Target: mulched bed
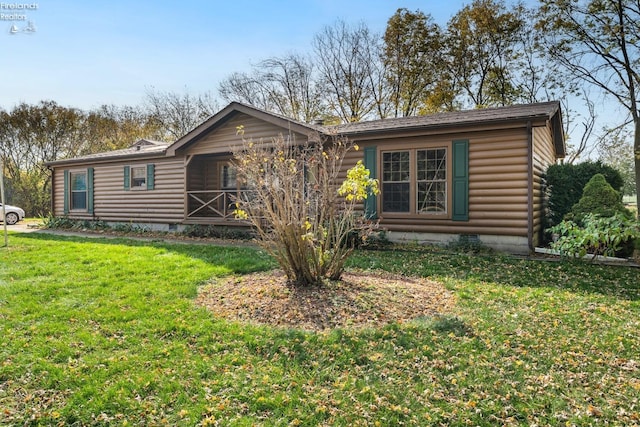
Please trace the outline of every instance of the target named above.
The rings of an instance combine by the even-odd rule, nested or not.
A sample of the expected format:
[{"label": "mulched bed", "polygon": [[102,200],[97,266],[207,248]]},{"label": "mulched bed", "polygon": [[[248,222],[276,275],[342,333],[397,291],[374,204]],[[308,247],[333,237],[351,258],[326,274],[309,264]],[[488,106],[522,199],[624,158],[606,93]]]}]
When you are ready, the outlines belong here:
[{"label": "mulched bed", "polygon": [[304,288],[289,286],[282,272],[272,271],[251,274],[216,280],[200,289],[196,302],[212,311],[218,317],[244,322],[314,331],[322,331],[340,327],[356,328],[377,327],[393,322],[406,322],[417,318],[441,315],[451,311],[455,303],[454,295],[441,284],[422,278],[409,278],[376,273],[354,272],[344,273],[341,281],[329,282],[322,286]]}]

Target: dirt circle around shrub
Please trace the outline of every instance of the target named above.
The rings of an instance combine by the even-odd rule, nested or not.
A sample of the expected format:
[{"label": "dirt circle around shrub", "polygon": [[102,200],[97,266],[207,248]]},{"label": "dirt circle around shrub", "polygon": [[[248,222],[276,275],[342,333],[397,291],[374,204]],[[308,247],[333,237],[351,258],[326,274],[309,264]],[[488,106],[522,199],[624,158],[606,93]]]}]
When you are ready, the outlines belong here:
[{"label": "dirt circle around shrub", "polygon": [[404,322],[450,313],[455,305],[455,296],[440,283],[423,278],[414,278],[367,272],[345,272],[341,280],[328,282],[321,286],[305,287],[294,287],[287,284],[286,276],[280,271],[270,271],[218,279],[200,288],[195,303],[212,311],[216,317],[243,322],[313,331],[325,331],[337,328],[376,328],[392,322]]}]

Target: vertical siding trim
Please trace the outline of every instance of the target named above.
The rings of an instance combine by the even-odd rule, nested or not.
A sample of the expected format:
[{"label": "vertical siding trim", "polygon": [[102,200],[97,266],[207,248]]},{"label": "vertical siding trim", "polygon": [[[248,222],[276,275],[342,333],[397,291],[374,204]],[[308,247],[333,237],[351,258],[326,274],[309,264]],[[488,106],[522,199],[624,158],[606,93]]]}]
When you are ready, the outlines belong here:
[{"label": "vertical siding trim", "polygon": [[453,196],[452,221],[469,221],[469,168],[469,140],[456,140],[452,142],[453,160],[453,182],[452,184]]},{"label": "vertical siding trim", "polygon": [[63,170],[63,214],[66,215],[69,213],[69,170]]},{"label": "vertical siding trim", "polygon": [[[364,148],[364,164],[365,168],[369,170],[370,174],[370,178],[377,179],[377,148],[378,147],[374,146]],[[377,196],[373,194],[369,194],[365,200],[364,205],[364,212],[365,218],[370,219],[377,219]]]},{"label": "vertical siding trim", "polygon": [[124,180],[123,184],[124,186],[124,190],[127,191],[130,189],[130,166],[124,166],[123,170]]},{"label": "vertical siding trim", "polygon": [[87,209],[89,213],[93,215],[94,211],[94,168],[90,166],[87,170]]},{"label": "vertical siding trim", "polygon": [[153,190],[155,185],[155,179],[154,181],[155,173],[155,165],[153,164],[147,164],[147,190]]},{"label": "vertical siding trim", "polygon": [[533,176],[534,172],[533,167],[533,136],[532,121],[527,121],[527,158],[528,176],[527,191],[528,195],[527,218],[527,237],[529,249],[532,253],[535,249],[533,240],[534,224],[534,217],[533,213],[534,207],[534,201]]}]

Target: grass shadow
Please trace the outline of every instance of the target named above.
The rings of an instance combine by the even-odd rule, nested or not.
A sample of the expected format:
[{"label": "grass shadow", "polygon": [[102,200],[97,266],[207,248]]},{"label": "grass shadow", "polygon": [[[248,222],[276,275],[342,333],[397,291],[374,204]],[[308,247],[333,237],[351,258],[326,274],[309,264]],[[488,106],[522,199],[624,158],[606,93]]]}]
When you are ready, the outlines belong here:
[{"label": "grass shadow", "polygon": [[611,296],[632,301],[640,300],[640,269],[628,266],[601,265],[572,260],[557,262],[551,262],[541,259],[526,259],[501,253],[476,254],[454,251],[445,248],[432,246],[396,247],[391,251],[359,251],[354,254],[347,265],[365,269],[380,269],[391,272],[432,278],[443,281],[458,280],[493,283],[505,286],[551,288]]}]

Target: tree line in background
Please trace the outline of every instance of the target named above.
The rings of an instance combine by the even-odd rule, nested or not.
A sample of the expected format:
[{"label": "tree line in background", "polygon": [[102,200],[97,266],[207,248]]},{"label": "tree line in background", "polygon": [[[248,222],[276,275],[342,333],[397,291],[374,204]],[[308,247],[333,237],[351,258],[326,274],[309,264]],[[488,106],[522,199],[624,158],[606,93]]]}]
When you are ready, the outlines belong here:
[{"label": "tree line in background", "polygon": [[3,163],[8,202],[21,206],[31,216],[47,216],[51,210],[50,170],[44,163],[60,159],[125,148],[141,138],[162,141],[173,141],[186,133],[218,110],[218,104],[210,94],[194,96],[186,93],[163,92],[151,89],[147,93],[143,104],[139,106],[125,106],[105,105],[90,111],[60,105],[53,101],[42,101],[37,104],[20,103],[10,111],[0,110],[0,159]]},{"label": "tree line in background", "polygon": [[[481,108],[560,99],[565,113],[565,133],[574,135],[567,161],[574,162],[589,146],[598,145],[601,159],[621,170],[627,185],[626,194],[636,193],[639,156],[640,141],[637,85],[640,81],[640,5],[630,0],[540,0],[539,7],[529,8],[520,3],[507,6],[503,0],[474,0],[459,11],[444,25],[438,25],[428,13],[400,9],[389,19],[384,34],[375,34],[363,23],[352,25],[340,21],[325,27],[315,35],[308,52],[265,58],[254,64],[250,70],[231,74],[219,84],[218,93],[223,102],[238,101],[305,122],[321,119],[326,123],[334,123],[408,116],[472,108]],[[124,147],[141,138],[174,141],[218,110],[220,105],[210,93],[196,95],[150,90],[140,106],[104,106],[91,111],[84,111],[45,101],[35,105],[21,104],[8,111],[0,111],[0,148],[12,202],[22,205],[30,215],[43,215],[50,211],[49,172],[43,162]],[[627,115],[612,127],[596,134],[595,94],[603,94],[615,100]],[[580,115],[574,110],[579,104],[587,107]]]}]

